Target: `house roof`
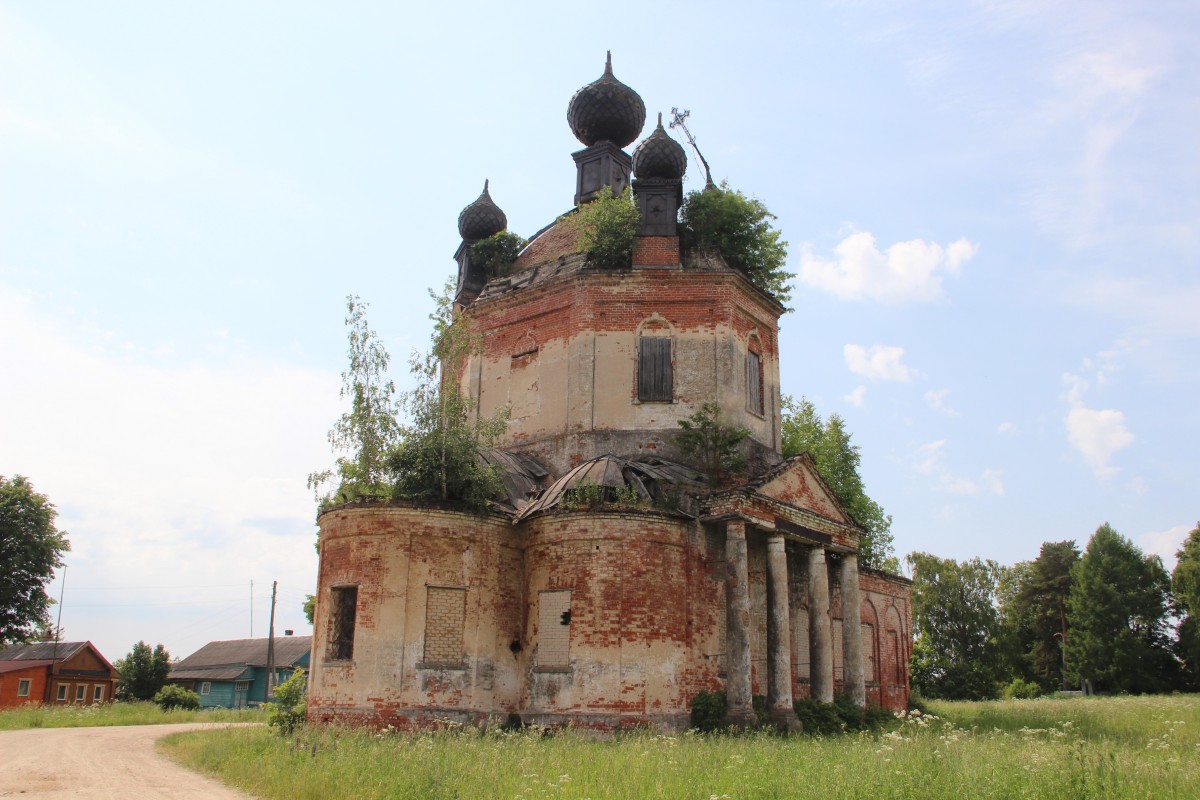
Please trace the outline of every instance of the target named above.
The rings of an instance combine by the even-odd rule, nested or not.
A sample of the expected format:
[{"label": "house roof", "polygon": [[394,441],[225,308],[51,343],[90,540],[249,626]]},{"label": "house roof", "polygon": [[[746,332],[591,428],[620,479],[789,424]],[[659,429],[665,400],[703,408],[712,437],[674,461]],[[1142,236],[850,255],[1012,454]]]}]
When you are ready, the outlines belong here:
[{"label": "house roof", "polygon": [[55,662],[49,659],[24,659],[13,661],[0,661],[0,674],[35,668],[49,666]]},{"label": "house roof", "polygon": [[[213,673],[207,670],[220,667],[230,671],[237,666],[239,675],[248,666],[266,666],[269,638],[212,641],[173,666],[170,677],[179,678],[196,670],[205,670],[205,676],[212,677]],[[292,666],[310,652],[312,636],[286,636],[275,638],[274,662],[278,666]],[[185,677],[195,677],[189,674]]]},{"label": "house roof", "polygon": [[38,642],[27,644],[14,644],[0,649],[0,662],[19,661],[45,661],[49,663],[56,661],[62,661],[72,657],[82,648],[87,647],[91,643],[86,642]]},{"label": "house roof", "polygon": [[182,670],[177,667],[173,667],[169,675],[169,679],[176,680],[227,681],[236,680],[247,671],[248,667],[244,665],[229,667],[208,667]]}]

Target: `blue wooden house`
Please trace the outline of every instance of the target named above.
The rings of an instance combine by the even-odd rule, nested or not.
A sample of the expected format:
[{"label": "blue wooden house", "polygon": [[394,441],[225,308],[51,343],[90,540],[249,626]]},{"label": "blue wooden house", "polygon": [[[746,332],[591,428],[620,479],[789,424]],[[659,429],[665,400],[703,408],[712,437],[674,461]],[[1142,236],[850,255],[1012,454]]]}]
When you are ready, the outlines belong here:
[{"label": "blue wooden house", "polygon": [[[167,680],[196,692],[200,697],[202,707],[242,708],[259,705],[267,700],[268,686],[267,660],[269,638],[213,641],[174,665]],[[312,636],[283,636],[274,639],[275,686],[287,679],[298,668],[308,669]]]}]

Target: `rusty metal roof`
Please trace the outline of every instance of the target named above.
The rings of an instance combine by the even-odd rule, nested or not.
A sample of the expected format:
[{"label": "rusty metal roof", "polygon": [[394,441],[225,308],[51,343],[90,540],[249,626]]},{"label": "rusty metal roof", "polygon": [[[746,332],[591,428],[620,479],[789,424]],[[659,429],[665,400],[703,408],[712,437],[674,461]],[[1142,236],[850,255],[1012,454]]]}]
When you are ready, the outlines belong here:
[{"label": "rusty metal roof", "polygon": [[699,489],[704,486],[702,474],[682,464],[660,459],[642,459],[628,460],[610,454],[606,454],[582,463],[565,474],[521,510],[513,519],[515,524],[535,514],[556,507],[568,491],[590,484],[613,489],[632,489],[644,501],[649,502],[662,495],[665,488],[677,486],[690,489]]}]

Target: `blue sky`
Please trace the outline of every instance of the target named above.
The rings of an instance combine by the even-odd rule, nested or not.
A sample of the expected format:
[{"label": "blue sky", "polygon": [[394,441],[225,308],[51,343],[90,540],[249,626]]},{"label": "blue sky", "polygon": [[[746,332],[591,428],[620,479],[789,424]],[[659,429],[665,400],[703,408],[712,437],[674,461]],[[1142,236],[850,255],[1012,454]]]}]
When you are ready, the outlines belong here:
[{"label": "blue sky", "polygon": [[[599,76],[611,48],[616,76],[640,92],[650,113],[682,107],[717,179],[765,201],[790,244],[794,310],[782,320],[783,390],[843,416],[862,450],[866,489],[893,516],[897,550],[1014,562],[1035,557],[1042,541],[1085,540],[1104,521],[1167,561],[1199,517],[1195,488],[1199,474],[1200,202],[1200,13],[1192,2],[607,3],[603,8],[544,3],[459,3],[441,10],[380,3],[226,2],[0,3],[0,475],[25,474],[56,503],[71,540],[63,624],[68,638],[91,638],[112,659],[142,638],[184,656],[208,640],[248,636],[265,634],[271,580],[280,580],[279,627],[308,633],[298,605],[315,582],[313,507],[304,476],[332,461],[324,435],[338,413],[345,295],[360,294],[392,355],[396,382],[409,386],[405,358],[428,341],[429,293],[452,274],[458,211],[477,196],[486,177],[513,230],[527,237],[570,207],[575,183],[565,106],[574,90]],[[693,158],[686,189],[703,185]]]}]

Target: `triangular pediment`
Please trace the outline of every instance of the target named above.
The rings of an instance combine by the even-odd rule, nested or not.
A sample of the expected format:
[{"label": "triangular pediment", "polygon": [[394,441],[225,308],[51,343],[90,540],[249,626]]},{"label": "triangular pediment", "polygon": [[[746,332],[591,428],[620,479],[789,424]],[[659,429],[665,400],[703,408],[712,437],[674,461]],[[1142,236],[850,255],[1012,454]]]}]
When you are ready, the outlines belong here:
[{"label": "triangular pediment", "polygon": [[843,509],[830,488],[820,476],[812,457],[806,452],[785,461],[754,482],[753,493],[834,521],[850,525],[857,525],[851,516]]}]

